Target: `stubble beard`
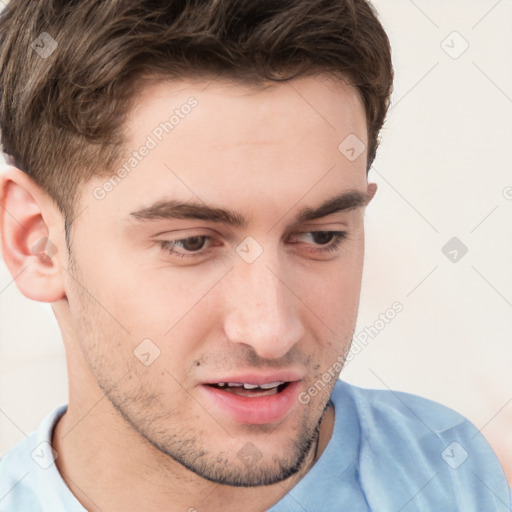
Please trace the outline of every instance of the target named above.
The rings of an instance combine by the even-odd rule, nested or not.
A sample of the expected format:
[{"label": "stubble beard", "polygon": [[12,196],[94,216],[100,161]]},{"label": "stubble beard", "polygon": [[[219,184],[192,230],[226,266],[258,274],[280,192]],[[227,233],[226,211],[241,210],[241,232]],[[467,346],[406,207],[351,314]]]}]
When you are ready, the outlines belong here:
[{"label": "stubble beard", "polygon": [[[102,389],[114,408],[129,426],[134,431],[154,448],[199,477],[218,484],[237,487],[254,487],[270,485],[286,480],[304,470],[314,459],[318,442],[321,422],[331,403],[330,396],[335,383],[324,389],[324,394],[316,402],[302,407],[310,407],[309,415],[303,414],[295,428],[293,440],[283,456],[278,455],[263,457],[251,463],[246,463],[239,453],[220,450],[213,451],[207,447],[208,433],[200,430],[192,431],[189,425],[181,425],[169,433],[168,426],[177,424],[183,411],[168,409],[156,395],[143,391],[143,387],[139,386],[134,390],[118,389],[123,382],[113,383],[112,373],[108,367],[108,359],[87,348],[93,346],[98,347],[102,344],[100,339],[85,341],[83,338],[80,342],[83,354],[98,385]],[[77,305],[80,309],[78,331],[90,336],[99,333],[98,323],[93,320],[104,316],[97,305],[79,285],[75,287]],[[161,412],[148,410],[148,404],[160,404]],[[264,427],[259,431],[258,439],[266,439],[261,434]],[[267,434],[271,435],[272,429],[267,428]],[[75,275],[80,279],[74,264]],[[211,422],[211,416],[206,419]]]}]

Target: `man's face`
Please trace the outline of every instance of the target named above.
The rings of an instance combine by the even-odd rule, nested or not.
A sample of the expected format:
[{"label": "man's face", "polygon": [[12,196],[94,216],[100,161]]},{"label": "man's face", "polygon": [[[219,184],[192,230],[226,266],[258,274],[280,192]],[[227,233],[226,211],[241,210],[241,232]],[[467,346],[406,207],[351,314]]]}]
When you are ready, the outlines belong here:
[{"label": "man's face", "polygon": [[[81,380],[70,397],[77,401],[103,390],[120,415],[108,421],[126,422],[155,447],[204,478],[231,485],[261,485],[280,481],[296,472],[317,435],[318,426],[336,379],[339,368],[336,364],[348,350],[355,325],[359,299],[364,246],[363,216],[365,203],[373,191],[366,181],[366,151],[354,159],[353,151],[337,148],[345,139],[367,141],[364,109],[353,88],[318,76],[275,85],[267,89],[250,89],[224,82],[161,83],[143,89],[127,121],[130,153],[137,151],[136,164],[127,157],[126,176],[109,186],[103,177],[84,184],[79,215],[73,224],[72,253],[75,267],[65,284],[73,327],[66,343],[75,368],[69,379]],[[205,206],[233,214],[207,211]],[[344,194],[342,202],[328,202]]]}]

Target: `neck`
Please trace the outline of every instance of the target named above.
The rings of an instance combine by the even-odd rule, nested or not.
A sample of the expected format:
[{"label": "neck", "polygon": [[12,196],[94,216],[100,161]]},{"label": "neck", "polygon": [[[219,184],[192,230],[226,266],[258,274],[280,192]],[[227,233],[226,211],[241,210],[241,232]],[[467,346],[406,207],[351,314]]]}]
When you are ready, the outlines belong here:
[{"label": "neck", "polygon": [[324,451],[332,435],[334,423],[334,412],[332,406],[327,407],[322,420],[318,437],[311,447],[299,472],[286,480],[269,486],[251,487],[231,487],[211,482],[196,475],[156,449],[124,422],[116,422],[120,429],[116,432],[106,431],[103,425],[113,423],[104,419],[118,414],[105,397],[88,412],[70,406],[57,424],[53,434],[53,445],[59,454],[56,464],[65,482],[75,496],[89,512],[126,512],[143,510],[162,511],[199,511],[203,510],[228,512],[240,510],[239,503],[243,502],[245,511],[254,512],[268,509],[290,491],[305,475]]}]

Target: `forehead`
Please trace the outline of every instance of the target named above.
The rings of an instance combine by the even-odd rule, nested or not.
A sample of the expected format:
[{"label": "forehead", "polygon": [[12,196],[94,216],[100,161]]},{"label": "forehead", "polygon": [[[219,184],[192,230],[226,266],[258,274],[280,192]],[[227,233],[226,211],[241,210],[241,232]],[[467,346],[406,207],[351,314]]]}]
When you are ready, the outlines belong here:
[{"label": "forehead", "polygon": [[[275,136],[292,136],[300,131],[329,130],[342,136],[347,129],[359,132],[365,142],[366,124],[363,104],[357,90],[346,82],[329,75],[319,74],[284,82],[267,82],[263,85],[249,85],[223,79],[213,79],[208,81],[192,80],[152,80],[141,87],[136,97],[126,123],[134,136],[149,133],[155,128],[155,121],[169,119],[174,111],[178,114],[180,121],[184,119],[180,111],[192,97],[198,104],[193,110],[193,116],[177,130],[173,130],[172,139],[180,139],[180,145],[187,142],[194,143],[191,135],[208,137],[201,142],[215,144],[227,137],[232,144],[266,142],[275,142]],[[246,138],[258,135],[258,139]]]},{"label": "forehead", "polygon": [[[201,81],[191,80],[153,82],[141,88],[126,119],[126,153],[120,167],[124,169],[121,183],[109,188],[108,196],[101,203],[100,208],[114,207],[125,214],[160,199],[201,200],[217,204],[229,204],[231,208],[240,211],[261,207],[266,209],[269,216],[281,214],[279,207],[288,207],[307,193],[311,203],[318,203],[326,197],[347,190],[362,190],[366,182],[366,151],[353,161],[341,152],[340,146],[347,137],[355,137],[365,146],[367,142],[365,112],[359,95],[353,87],[330,77],[320,75],[293,80],[289,82],[268,84],[264,87],[242,85],[224,80]],[[103,178],[92,182],[90,188],[105,183]]]}]

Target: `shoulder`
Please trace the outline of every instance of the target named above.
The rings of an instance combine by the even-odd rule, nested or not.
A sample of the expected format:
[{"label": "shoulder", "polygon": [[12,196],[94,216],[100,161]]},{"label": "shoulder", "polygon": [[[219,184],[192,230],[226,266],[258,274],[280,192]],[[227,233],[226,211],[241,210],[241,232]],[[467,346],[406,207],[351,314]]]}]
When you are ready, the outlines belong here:
[{"label": "shoulder", "polygon": [[35,504],[30,494],[31,481],[30,472],[30,463],[27,463],[26,454],[30,454],[30,436],[20,442],[12,448],[0,458],[0,497],[2,500],[0,510],[7,512],[18,510],[33,510],[29,507],[35,506],[34,511],[41,510]]},{"label": "shoulder", "polygon": [[0,511],[5,512],[16,512],[22,510],[37,512],[43,510],[42,503],[45,498],[44,494],[48,491],[48,485],[52,486],[55,475],[59,473],[53,461],[57,455],[51,446],[51,438],[54,425],[65,410],[67,406],[60,406],[47,415],[35,431],[30,434],[0,457]]},{"label": "shoulder", "polygon": [[422,510],[421,502],[429,511],[434,503],[438,510],[490,511],[511,510],[510,491],[502,468],[492,449],[480,431],[466,418],[452,409],[434,401],[411,394],[397,391],[365,389],[340,381],[336,385],[332,398],[336,409],[336,399],[341,403],[349,398],[358,417],[360,434],[359,465],[362,486],[370,501],[381,499],[391,489],[395,489],[393,506],[401,504],[400,500],[410,495],[414,497],[412,510]]},{"label": "shoulder", "polygon": [[467,429],[474,434],[479,431],[465,417],[452,409],[439,403],[423,397],[404,392],[390,390],[370,389],[363,388],[340,381],[335,392],[349,394],[358,412],[363,427],[370,429],[378,424],[382,427],[383,423],[387,425],[393,430],[397,429],[412,428],[418,434],[425,432],[438,433],[455,428]]}]

